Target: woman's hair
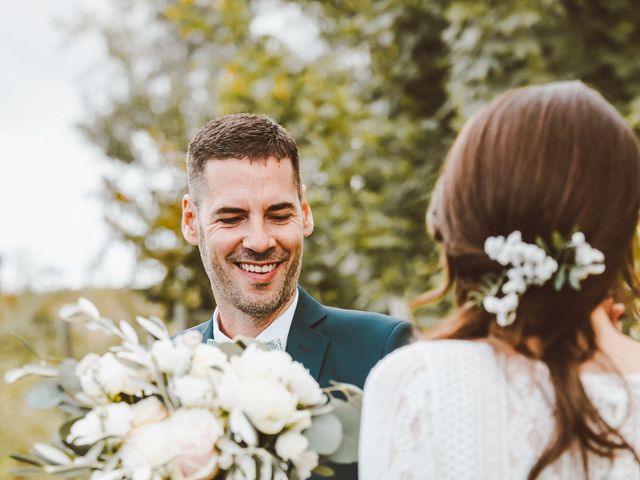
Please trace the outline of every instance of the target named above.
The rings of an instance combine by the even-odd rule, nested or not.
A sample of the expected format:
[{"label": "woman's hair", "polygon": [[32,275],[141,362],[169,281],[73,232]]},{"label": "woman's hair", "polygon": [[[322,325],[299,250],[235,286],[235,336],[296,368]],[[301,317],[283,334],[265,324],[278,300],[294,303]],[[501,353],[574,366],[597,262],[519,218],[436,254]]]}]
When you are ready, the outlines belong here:
[{"label": "woman's hair", "polygon": [[[633,269],[632,248],[640,205],[640,155],[634,134],[614,108],[597,93],[580,82],[560,82],[509,91],[497,98],[467,122],[451,149],[433,194],[427,218],[430,230],[443,247],[444,267],[448,277],[445,291],[453,287],[460,308],[445,322],[434,337],[464,339],[487,338],[494,344],[506,344],[522,354],[539,359],[547,365],[555,392],[556,435],[531,470],[528,479],[534,479],[564,452],[578,446],[586,471],[588,453],[611,458],[618,449],[629,449],[638,461],[638,455],[619,433],[602,418],[586,394],[579,377],[581,363],[594,357],[598,347],[589,314],[610,295],[628,301],[638,294],[638,284]],[[529,287],[520,300],[515,323],[505,328],[497,326],[495,317],[470,301],[471,292],[478,291],[482,275],[501,272],[502,267],[484,254],[484,243],[488,236],[507,235],[516,230],[521,231],[523,240],[531,244],[538,236],[551,245],[552,232],[557,232],[567,239],[575,229],[583,232],[587,242],[604,253],[606,272],[588,277],[578,292],[567,287],[557,292],[549,285]]]}]

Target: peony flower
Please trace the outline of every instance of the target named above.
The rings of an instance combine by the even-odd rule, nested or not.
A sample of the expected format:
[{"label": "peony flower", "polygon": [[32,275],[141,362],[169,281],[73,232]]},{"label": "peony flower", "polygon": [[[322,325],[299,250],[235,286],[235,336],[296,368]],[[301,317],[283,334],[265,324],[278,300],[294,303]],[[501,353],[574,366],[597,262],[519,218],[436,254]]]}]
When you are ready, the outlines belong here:
[{"label": "peony flower", "polygon": [[109,352],[101,357],[97,374],[97,381],[108,395],[114,396],[120,393],[131,395],[142,395],[141,381],[140,375],[137,371],[127,367],[117,360],[113,353]]},{"label": "peony flower", "polygon": [[280,458],[287,461],[289,460],[296,461],[300,460],[303,453],[309,446],[309,442],[307,438],[298,432],[290,431],[284,433],[277,438],[275,445],[276,452]]},{"label": "peony flower", "polygon": [[182,333],[175,337],[174,343],[177,348],[182,348],[192,352],[200,345],[202,345],[202,335],[196,330],[189,330]]},{"label": "peony flower", "polygon": [[186,407],[209,407],[213,405],[214,396],[212,388],[209,382],[204,379],[189,375],[184,376],[173,379],[173,391],[180,401],[181,406]]},{"label": "peony flower", "polygon": [[228,365],[228,360],[226,355],[220,349],[210,345],[200,343],[194,350],[191,365],[190,373],[195,376],[204,378],[209,377],[213,368],[225,369]]},{"label": "peony flower", "polygon": [[136,428],[149,423],[157,423],[165,419],[168,415],[168,411],[162,402],[157,397],[153,396],[144,399],[138,402],[131,407],[133,412],[132,428]]},{"label": "peony flower", "polygon": [[97,380],[101,357],[94,353],[89,353],[76,365],[75,373],[80,383],[83,392],[94,400],[106,399],[106,393]]},{"label": "peony flower", "polygon": [[71,426],[70,433],[65,441],[78,445],[91,445],[103,438],[111,436],[118,437],[123,437],[130,431],[134,415],[131,407],[127,403],[120,402],[97,407],[93,410],[89,412],[82,418],[77,421]]},{"label": "peony flower", "polygon": [[292,361],[286,371],[286,378],[287,384],[292,392],[296,395],[300,404],[305,405],[316,405],[321,403],[325,397],[317,381],[310,375],[308,370],[299,362]]},{"label": "peony flower", "polygon": [[301,454],[299,459],[293,462],[298,474],[298,477],[302,480],[304,480],[310,477],[312,473],[312,470],[318,466],[319,455],[315,452],[310,451],[306,451]]},{"label": "peony flower", "polygon": [[153,343],[151,350],[152,357],[160,371],[164,373],[182,375],[188,371],[192,353],[186,346],[175,346],[171,340],[160,340]]},{"label": "peony flower", "polygon": [[154,478],[154,471],[162,468],[178,456],[180,452],[169,434],[169,424],[166,420],[158,423],[149,423],[133,430],[125,439],[119,452],[123,467],[132,472],[131,478]]},{"label": "peony flower", "polygon": [[225,431],[222,422],[207,409],[195,408],[181,408],[176,410],[169,420],[169,434],[173,442],[180,452],[180,456],[178,460],[178,466],[183,475],[193,480],[208,478],[217,470],[218,466],[217,460],[218,454],[215,448],[215,444]]}]

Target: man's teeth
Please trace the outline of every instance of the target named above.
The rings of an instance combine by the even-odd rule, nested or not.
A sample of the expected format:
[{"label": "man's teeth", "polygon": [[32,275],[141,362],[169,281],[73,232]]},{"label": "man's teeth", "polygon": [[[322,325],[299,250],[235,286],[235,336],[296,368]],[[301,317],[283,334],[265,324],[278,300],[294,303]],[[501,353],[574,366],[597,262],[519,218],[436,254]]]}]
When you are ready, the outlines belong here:
[{"label": "man's teeth", "polygon": [[276,268],[277,264],[270,264],[261,266],[249,264],[245,264],[241,263],[240,266],[242,269],[248,272],[267,273],[271,271]]}]

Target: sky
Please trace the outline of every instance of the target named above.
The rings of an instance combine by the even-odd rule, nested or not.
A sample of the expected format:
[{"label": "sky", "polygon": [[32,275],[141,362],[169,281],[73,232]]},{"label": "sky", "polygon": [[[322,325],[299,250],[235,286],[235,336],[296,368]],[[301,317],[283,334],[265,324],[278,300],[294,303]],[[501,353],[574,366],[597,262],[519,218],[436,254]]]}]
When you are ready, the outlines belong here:
[{"label": "sky", "polygon": [[105,55],[104,46],[97,37],[83,36],[81,41],[69,41],[58,20],[72,18],[80,6],[77,0],[24,0],[8,4],[0,17],[0,58],[3,66],[0,78],[0,286],[0,292],[20,290],[28,286],[40,291],[62,288],[76,288],[89,285],[122,286],[129,282],[133,273],[133,251],[114,243],[102,219],[102,208],[99,200],[100,184],[106,163],[100,151],[88,143],[76,126],[86,112],[82,99],[88,85],[82,81]]},{"label": "sky", "polygon": [[[101,72],[105,74],[106,48],[99,37],[87,35],[70,38],[59,22],[76,19],[81,9],[101,14],[108,4],[101,0],[23,0],[6,5],[0,18],[0,58],[2,69],[0,86],[0,293],[30,288],[39,291],[90,286],[122,287],[130,284],[136,274],[134,249],[114,240],[104,222],[100,198],[101,178],[110,166],[99,149],[89,143],[76,126],[88,113],[83,96],[100,91]],[[300,55],[313,57],[321,51],[316,25],[303,17],[298,5],[290,4],[285,8],[275,0],[262,0],[252,28],[255,34],[271,34],[285,41]]]}]

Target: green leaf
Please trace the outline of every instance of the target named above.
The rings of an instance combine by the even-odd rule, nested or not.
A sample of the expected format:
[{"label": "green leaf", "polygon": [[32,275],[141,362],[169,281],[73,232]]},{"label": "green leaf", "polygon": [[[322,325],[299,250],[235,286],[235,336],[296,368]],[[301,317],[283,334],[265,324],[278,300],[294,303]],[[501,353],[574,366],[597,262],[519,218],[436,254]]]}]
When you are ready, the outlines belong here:
[{"label": "green leaf", "polygon": [[536,245],[537,245],[541,248],[546,252],[550,252],[550,250],[543,238],[539,236],[537,236],[535,240]]},{"label": "green leaf", "polygon": [[559,251],[563,250],[564,247],[566,242],[562,236],[559,232],[554,230],[552,233],[552,244],[555,250],[559,252]]},{"label": "green leaf", "polygon": [[339,419],[342,425],[342,441],[339,447],[335,453],[329,456],[329,460],[336,463],[343,464],[355,463],[358,458],[358,444],[360,425],[360,418],[361,412],[359,408],[350,402],[335,399],[332,401],[336,402],[334,413]]},{"label": "green leaf", "polygon": [[60,386],[57,379],[47,379],[35,384],[28,390],[25,398],[28,406],[35,410],[47,410],[58,406],[64,399],[64,392]]},{"label": "green leaf", "polygon": [[233,342],[224,342],[215,344],[215,347],[218,348],[229,357],[237,356],[241,355],[245,348]]},{"label": "green leaf", "polygon": [[320,465],[313,469],[312,473],[325,478],[333,477],[335,473],[333,469],[330,467],[326,465]]},{"label": "green leaf", "polygon": [[18,477],[26,477],[44,474],[40,468],[10,468],[6,471],[11,474]]},{"label": "green leaf", "polygon": [[302,433],[309,441],[309,448],[321,455],[331,455],[340,447],[343,437],[343,427],[339,418],[333,413],[329,413],[321,416],[313,417],[311,426]]},{"label": "green leaf", "polygon": [[563,288],[566,278],[566,271],[564,267],[561,267],[555,276],[554,282],[553,285],[555,291],[559,291]]}]

